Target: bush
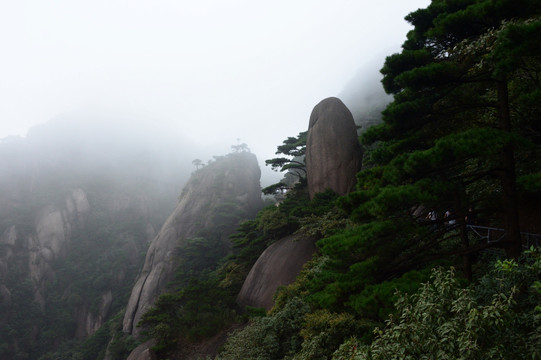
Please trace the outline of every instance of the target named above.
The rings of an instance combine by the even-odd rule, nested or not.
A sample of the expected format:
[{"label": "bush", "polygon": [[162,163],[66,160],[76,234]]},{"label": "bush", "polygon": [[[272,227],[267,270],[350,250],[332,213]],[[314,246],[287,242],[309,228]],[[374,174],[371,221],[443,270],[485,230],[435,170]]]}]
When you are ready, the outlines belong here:
[{"label": "bush", "polygon": [[309,310],[309,306],[299,298],[295,297],[289,300],[281,310],[270,317],[257,317],[246,327],[233,333],[233,335],[228,338],[223,351],[218,358],[223,360],[230,359],[257,360],[276,360],[291,356],[300,350],[302,341],[300,333],[305,316]]},{"label": "bush", "polygon": [[348,338],[355,333],[362,332],[369,333],[374,326],[374,323],[357,321],[353,315],[346,313],[335,313],[325,310],[319,310],[305,316],[305,322],[301,334],[303,341],[301,351],[294,356],[294,360],[308,359],[313,360],[324,360],[328,359],[344,340]]},{"label": "bush", "polygon": [[362,346],[355,339],[345,342],[334,355],[333,359],[467,359],[541,359],[541,319],[538,307],[541,302],[541,294],[538,287],[538,280],[541,275],[541,264],[539,253],[529,251],[520,262],[510,260],[496,263],[495,268],[474,286],[462,287],[453,270],[434,269],[431,282],[423,284],[418,292],[411,296],[401,295],[396,304],[399,314],[396,318],[390,317],[384,330],[376,329],[377,339],[369,346]]}]

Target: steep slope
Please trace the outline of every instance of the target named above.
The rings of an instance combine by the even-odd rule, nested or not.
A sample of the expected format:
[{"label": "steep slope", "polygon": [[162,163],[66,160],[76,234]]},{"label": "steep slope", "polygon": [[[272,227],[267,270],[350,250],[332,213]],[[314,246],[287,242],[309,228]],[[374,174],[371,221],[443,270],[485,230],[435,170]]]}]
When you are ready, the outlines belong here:
[{"label": "steep slope", "polygon": [[259,181],[260,171],[255,155],[245,152],[240,152],[221,157],[194,173],[184,188],[179,203],[150,245],[143,268],[132,291],[125,314],[123,324],[123,332],[136,335],[140,332],[136,326],[144,313],[165,289],[167,284],[172,278],[176,263],[175,249],[191,238],[198,237],[210,232],[219,237],[218,247],[223,247],[223,256],[228,250],[230,245],[228,236],[240,221],[254,214],[262,205]]}]

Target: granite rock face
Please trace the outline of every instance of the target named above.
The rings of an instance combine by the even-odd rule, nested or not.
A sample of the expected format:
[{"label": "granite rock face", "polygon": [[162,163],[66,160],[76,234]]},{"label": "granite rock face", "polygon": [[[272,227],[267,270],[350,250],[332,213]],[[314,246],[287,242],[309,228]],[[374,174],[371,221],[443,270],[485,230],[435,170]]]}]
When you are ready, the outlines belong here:
[{"label": "granite rock face", "polygon": [[[0,301],[7,305],[11,304],[11,290],[4,283],[10,267],[18,267],[26,272],[31,283],[35,302],[45,309],[48,299],[47,285],[57,276],[57,266],[77,245],[73,238],[89,231],[88,220],[96,210],[91,205],[86,191],[81,188],[75,188],[68,191],[61,201],[53,202],[36,210],[29,225],[21,229],[21,225],[9,225],[0,236],[0,245],[5,250],[0,256]],[[74,336],[80,340],[92,334],[103,325],[110,315],[111,306],[114,299],[112,289],[103,288],[97,308],[91,310],[89,304],[83,301],[73,309],[72,315],[75,324]],[[111,220],[130,211],[145,219],[149,219],[148,206],[142,198],[131,198],[127,200],[125,195],[117,194],[107,194],[107,204],[101,208]],[[141,245],[127,235],[123,242],[122,253],[131,259],[130,264],[137,264],[140,260]],[[155,236],[156,232],[149,221],[145,226],[147,239],[146,244]],[[111,282],[120,285],[125,281],[126,273],[120,271]],[[23,264],[22,259],[28,259]]]},{"label": "granite rock face", "polygon": [[311,259],[316,249],[315,240],[311,238],[303,237],[292,235],[278,241],[267,248],[258,259],[250,271],[237,298],[237,303],[242,306],[262,307],[268,310],[274,305],[273,298],[274,294],[279,286],[286,285],[293,283],[305,263]]},{"label": "granite rock face", "polygon": [[[28,262],[26,268],[34,290],[35,301],[44,307],[46,292],[46,282],[52,279],[54,275],[54,262],[64,257],[71,245],[73,231],[84,229],[86,219],[90,211],[90,206],[85,192],[79,187],[68,192],[64,199],[63,203],[46,205],[37,211],[35,216],[26,231],[22,231],[17,225],[8,226],[0,237],[0,243],[5,249],[4,253],[0,258],[0,279],[4,279],[10,264],[15,253],[27,254]],[[2,284],[0,288],[0,292],[6,301],[10,302],[10,291]]]},{"label": "granite rock face", "polygon": [[356,173],[361,170],[362,152],[358,141],[356,128],[352,114],[340,99],[331,97],[323,100],[315,106],[310,116],[305,159],[307,173],[308,189],[312,199],[316,193],[330,189],[341,195],[345,195],[354,189],[356,181]]},{"label": "granite rock face", "polygon": [[231,207],[228,211],[229,215],[234,213],[240,216],[239,220],[247,218],[261,208],[260,170],[255,155],[246,152],[242,152],[220,157],[214,162],[196,171],[189,180],[183,190],[179,203],[149,246],[143,268],[132,290],[123,322],[123,332],[138,335],[139,330],[136,326],[144,313],[164,290],[166,285],[171,279],[176,263],[174,255],[175,249],[187,239],[194,237],[201,231],[219,227],[222,241],[229,247],[229,234],[235,230],[237,223],[220,222],[220,215],[216,211],[224,206]]},{"label": "granite rock face", "polygon": [[157,360],[157,356],[155,354],[150,348],[155,345],[155,342],[151,340],[144,343],[135,348],[130,354],[127,359],[128,360]]}]

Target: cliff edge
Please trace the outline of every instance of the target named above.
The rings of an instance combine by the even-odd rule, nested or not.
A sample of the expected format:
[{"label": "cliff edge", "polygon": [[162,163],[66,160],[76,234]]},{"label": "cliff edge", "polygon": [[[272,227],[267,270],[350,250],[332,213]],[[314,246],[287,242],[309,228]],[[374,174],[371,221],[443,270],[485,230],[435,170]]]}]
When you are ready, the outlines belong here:
[{"label": "cliff edge", "polygon": [[[172,278],[176,264],[175,250],[187,240],[209,230],[216,230],[225,247],[229,246],[229,236],[236,228],[239,222],[255,214],[262,207],[261,192],[259,181],[261,173],[255,155],[248,152],[240,152],[217,158],[213,162],[194,172],[184,188],[178,204],[150,245],[143,268],[132,290],[123,321],[123,331],[130,334],[139,335],[137,324],[148,308],[152,305],[159,295],[165,291],[166,285]],[[232,222],[232,218],[238,220]]]}]

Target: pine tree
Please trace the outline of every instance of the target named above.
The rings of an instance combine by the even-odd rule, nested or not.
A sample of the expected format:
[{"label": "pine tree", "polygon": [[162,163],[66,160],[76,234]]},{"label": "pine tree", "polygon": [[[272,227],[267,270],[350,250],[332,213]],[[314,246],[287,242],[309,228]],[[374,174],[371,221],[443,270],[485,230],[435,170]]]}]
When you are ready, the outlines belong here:
[{"label": "pine tree", "polygon": [[[502,243],[511,257],[520,255],[521,244],[518,214],[517,165],[522,175],[539,173],[539,164],[516,164],[520,160],[539,152],[539,115],[541,55],[538,45],[541,39],[541,4],[537,1],[509,1],[474,0],[464,1],[434,0],[428,7],[409,14],[406,18],[414,27],[403,46],[402,52],[388,57],[382,70],[385,90],[394,96],[394,100],[384,111],[383,124],[369,130],[364,137],[364,143],[379,143],[370,157],[375,166],[370,172],[361,175],[360,190],[346,202],[360,217],[373,216],[384,218],[403,209],[409,210],[410,223],[419,223],[419,214],[412,210],[423,206],[429,210],[435,209],[442,213],[447,208],[453,208],[462,225],[466,209],[473,204],[488,204],[499,207],[503,214],[486,212],[488,220],[501,223],[506,231],[506,241]],[[494,191],[472,193],[481,183]],[[469,245],[462,226],[463,252],[468,252]]]}]

